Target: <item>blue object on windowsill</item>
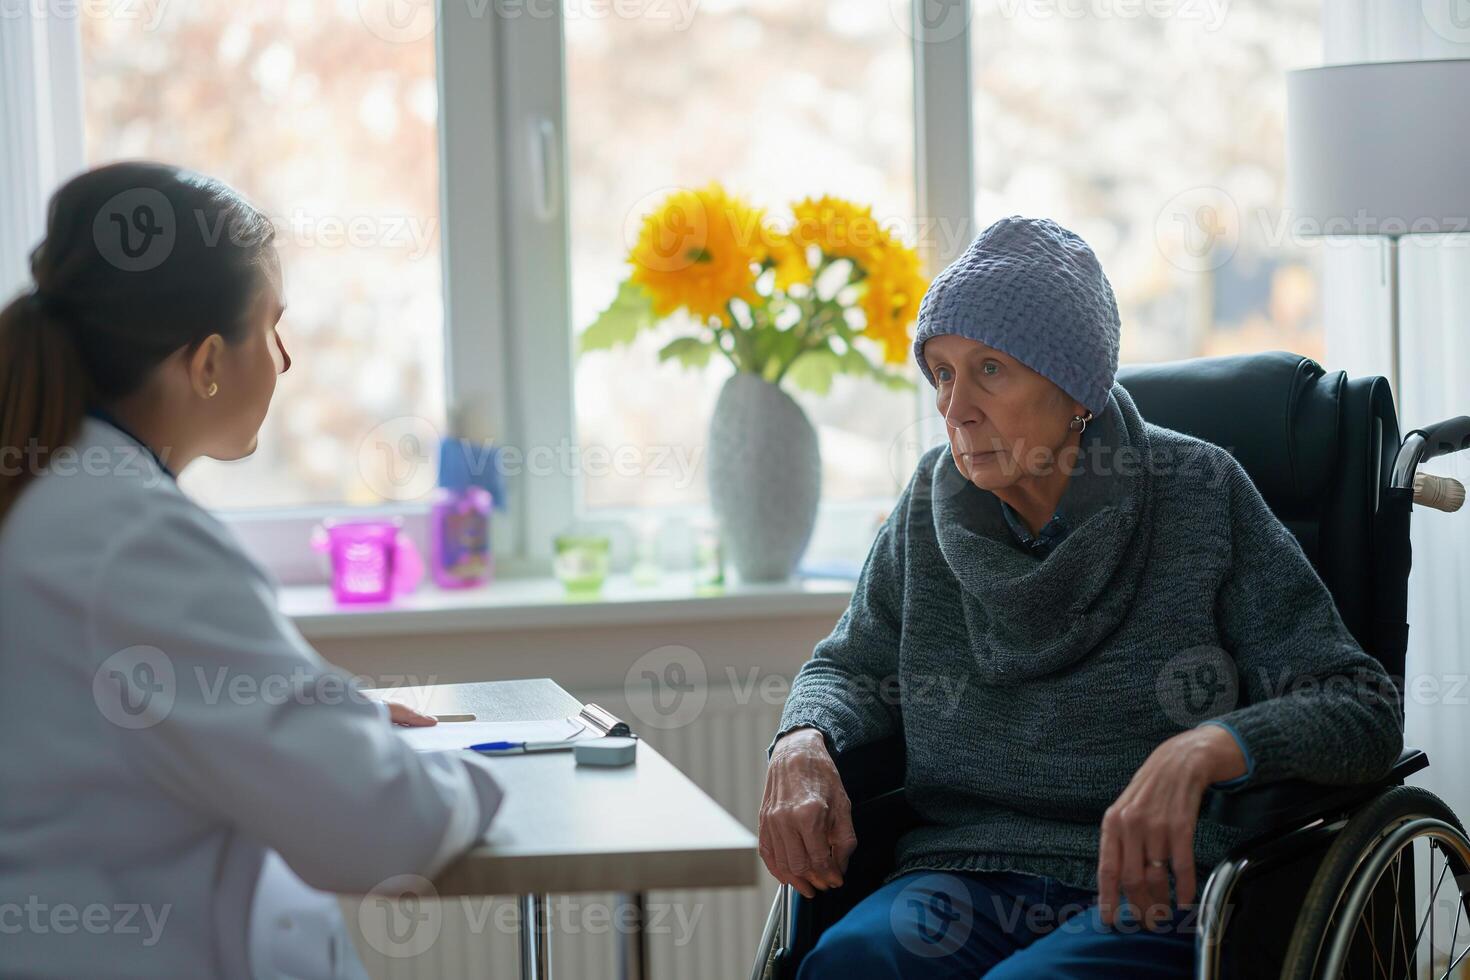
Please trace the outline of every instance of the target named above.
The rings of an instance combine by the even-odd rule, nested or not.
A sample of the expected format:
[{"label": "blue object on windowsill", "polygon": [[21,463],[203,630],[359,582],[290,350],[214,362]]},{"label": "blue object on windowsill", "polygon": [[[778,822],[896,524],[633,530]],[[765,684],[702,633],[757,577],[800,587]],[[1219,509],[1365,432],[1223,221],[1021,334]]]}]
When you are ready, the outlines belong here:
[{"label": "blue object on windowsill", "polygon": [[441,440],[439,456],[439,486],[454,490],[476,485],[491,494],[494,510],[506,511],[506,493],[500,462],[500,447],[490,443],[481,443],[462,438],[448,437]]}]

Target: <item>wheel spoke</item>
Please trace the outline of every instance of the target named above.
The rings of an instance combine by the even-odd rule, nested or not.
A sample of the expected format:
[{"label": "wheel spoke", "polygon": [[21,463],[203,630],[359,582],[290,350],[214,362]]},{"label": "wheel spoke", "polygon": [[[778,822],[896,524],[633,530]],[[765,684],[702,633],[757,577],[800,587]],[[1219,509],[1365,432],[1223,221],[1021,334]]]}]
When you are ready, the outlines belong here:
[{"label": "wheel spoke", "polygon": [[[1455,919],[1455,925],[1449,950],[1449,955],[1454,956],[1454,949],[1458,934],[1458,928],[1460,920],[1460,911],[1462,907],[1462,903],[1457,903],[1457,913]],[[1463,951],[1447,968],[1445,976],[1447,980],[1453,971],[1454,967],[1460,960],[1464,958],[1465,953]],[[1467,944],[1466,952],[1470,952],[1470,944]]]},{"label": "wheel spoke", "polygon": [[1451,976],[1455,968],[1465,957],[1467,953],[1470,953],[1470,944],[1467,944],[1467,948],[1450,962],[1441,980],[1450,980]]},{"label": "wheel spoke", "polygon": [[[1395,858],[1393,862],[1393,924],[1389,960],[1390,964],[1396,962],[1396,952],[1402,929],[1402,913],[1399,901],[1403,852],[1401,851]],[[1391,974],[1388,980],[1393,980]]]},{"label": "wheel spoke", "polygon": [[[1431,809],[1431,813],[1402,812],[1385,824],[1361,823],[1375,830],[1373,837],[1362,837],[1356,865],[1350,863],[1336,900],[1320,910],[1311,936],[1319,936],[1315,960],[1293,959],[1293,976],[1306,976],[1304,968],[1312,968],[1311,976],[1334,980],[1347,980],[1363,971],[1375,977],[1451,980],[1470,956],[1470,868],[1470,841],[1451,816],[1442,818]],[[1446,877],[1452,876],[1450,895],[1456,902],[1449,945],[1442,961],[1436,940],[1443,931],[1437,908]],[[1378,922],[1378,905],[1393,919],[1382,924],[1389,937],[1386,959]],[[1418,909],[1420,880],[1429,885],[1425,910]],[[1466,921],[1467,947],[1461,950],[1459,935],[1462,916]],[[1429,934],[1428,954],[1420,952],[1427,926]],[[1311,937],[1300,933],[1293,943],[1311,942]],[[1435,870],[1436,854],[1442,866]]]},{"label": "wheel spoke", "polygon": [[[1431,892],[1425,918],[1417,930],[1415,940],[1415,948],[1417,949],[1419,943],[1422,938],[1425,926],[1431,924],[1433,916],[1433,911],[1439,885],[1450,868],[1447,860],[1438,880],[1436,880]],[[1431,947],[1433,943],[1432,930],[1431,932]],[[1432,867],[1432,857],[1433,851],[1431,851],[1431,869]]]},{"label": "wheel spoke", "polygon": [[[1367,933],[1370,947],[1373,955],[1373,959],[1380,975],[1392,980],[1392,976],[1383,962],[1378,946],[1376,928],[1376,902],[1373,897],[1373,892],[1370,892],[1368,900]],[[1365,920],[1360,919],[1360,924]]]}]

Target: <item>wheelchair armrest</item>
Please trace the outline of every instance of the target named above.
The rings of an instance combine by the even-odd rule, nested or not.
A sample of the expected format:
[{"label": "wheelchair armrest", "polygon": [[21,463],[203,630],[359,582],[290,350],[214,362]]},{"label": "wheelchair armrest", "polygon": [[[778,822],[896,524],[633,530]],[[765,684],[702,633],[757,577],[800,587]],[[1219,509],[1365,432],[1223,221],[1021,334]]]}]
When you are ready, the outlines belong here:
[{"label": "wheelchair armrest", "polygon": [[857,843],[841,887],[820,893],[812,900],[793,893],[787,946],[776,975],[777,980],[794,980],[802,956],[814,947],[821,933],[836,923],[862,899],[878,888],[894,866],[894,851],[897,840],[904,832],[918,824],[917,816],[907,802],[902,786],[878,795],[854,801],[852,816]]},{"label": "wheelchair armrest", "polygon": [[1405,748],[1389,773],[1377,782],[1346,786],[1331,786],[1298,780],[1287,780],[1234,791],[1209,790],[1205,795],[1203,811],[1205,817],[1220,824],[1260,832],[1272,831],[1307,822],[1321,815],[1351,807],[1374,795],[1385,786],[1401,784],[1406,777],[1428,766],[1428,756],[1420,749]]},{"label": "wheelchair armrest", "polygon": [[843,886],[817,894],[813,900],[793,895],[786,953],[782,958],[776,974],[779,980],[794,980],[801,957],[814,946],[821,933],[880,885],[894,865],[894,848],[900,836],[919,822],[908,803],[903,785],[905,766],[904,744],[901,737],[892,737],[842,752],[834,759],[852,804],[852,818],[858,846],[850,858]]},{"label": "wheelchair armrest", "polygon": [[900,734],[855,747],[836,755],[834,761],[848,796],[855,808],[865,800],[884,796],[903,787],[906,767],[905,742]]},{"label": "wheelchair armrest", "polygon": [[894,736],[851,749],[838,755],[835,762],[852,805],[852,821],[858,844],[849,866],[849,877],[863,894],[878,886],[893,866],[894,848],[899,837],[919,823],[917,815],[909,805],[904,785],[905,769],[905,744],[901,736]]}]

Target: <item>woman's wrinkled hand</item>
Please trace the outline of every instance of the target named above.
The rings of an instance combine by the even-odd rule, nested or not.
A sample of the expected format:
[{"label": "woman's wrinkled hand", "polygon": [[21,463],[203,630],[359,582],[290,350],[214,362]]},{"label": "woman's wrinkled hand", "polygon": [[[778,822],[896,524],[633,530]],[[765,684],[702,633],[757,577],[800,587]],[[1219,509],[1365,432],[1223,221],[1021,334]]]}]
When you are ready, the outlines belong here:
[{"label": "woman's wrinkled hand", "polygon": [[389,708],[390,718],[393,724],[408,727],[423,727],[432,726],[438,723],[436,718],[422,714],[402,704],[394,702],[385,702]]},{"label": "woman's wrinkled hand", "polygon": [[811,898],[817,891],[840,886],[856,843],[849,800],[821,733],[809,727],[790,732],[777,741],[769,764],[759,822],[759,852],[768,870],[779,881],[794,886],[804,897]]},{"label": "woman's wrinkled hand", "polygon": [[1150,930],[1171,918],[1168,875],[1172,867],[1175,880],[1175,898],[1181,908],[1193,903],[1196,885],[1193,840],[1204,791],[1214,782],[1231,779],[1246,772],[1246,764],[1238,744],[1228,731],[1216,725],[1203,725],[1167,739],[1150,754],[1118,799],[1106,810],[1102,822],[1098,864],[1099,910],[1103,921],[1111,926],[1118,921],[1120,899],[1134,906],[1138,917]]}]

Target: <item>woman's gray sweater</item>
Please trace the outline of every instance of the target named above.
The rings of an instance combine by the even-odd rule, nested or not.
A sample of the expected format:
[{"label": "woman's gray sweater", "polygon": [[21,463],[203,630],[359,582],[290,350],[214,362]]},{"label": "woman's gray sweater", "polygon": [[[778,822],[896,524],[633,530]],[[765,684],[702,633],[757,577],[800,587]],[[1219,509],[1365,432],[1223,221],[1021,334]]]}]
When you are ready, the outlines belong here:
[{"label": "woman's gray sweater", "polygon": [[[944,445],[928,451],[872,546],[847,611],[796,677],[779,730],[812,725],[837,752],[901,733],[907,748],[906,791],[922,823],[898,842],[898,871],[1010,869],[1054,877],[1095,890],[1100,819],[1150,753],[1166,738],[1211,719],[1225,721],[1243,743],[1254,768],[1232,789],[1292,777],[1336,785],[1370,781],[1386,774],[1402,748],[1402,715],[1398,692],[1380,664],[1355,641],[1295,538],[1274,516],[1241,466],[1223,448],[1143,421],[1126,389],[1114,384],[1107,409],[1088,429],[1061,504],[1072,529],[1042,561],[1015,546],[995,496],[966,481]],[[1200,880],[1240,838],[1237,831],[1201,819],[1194,841]]]}]

